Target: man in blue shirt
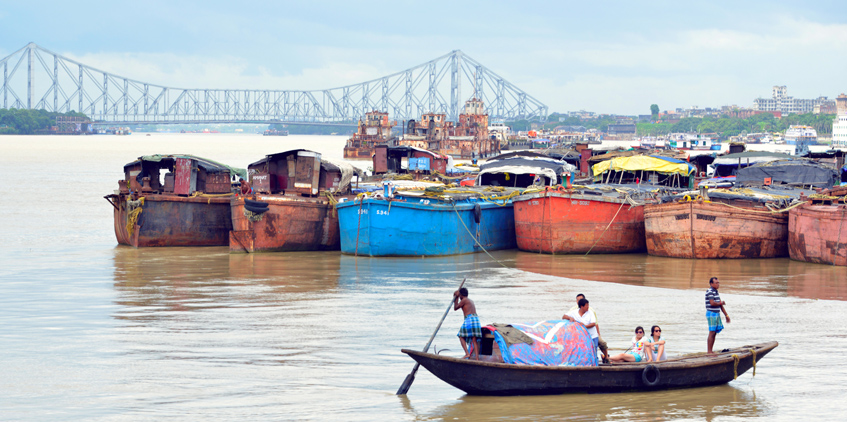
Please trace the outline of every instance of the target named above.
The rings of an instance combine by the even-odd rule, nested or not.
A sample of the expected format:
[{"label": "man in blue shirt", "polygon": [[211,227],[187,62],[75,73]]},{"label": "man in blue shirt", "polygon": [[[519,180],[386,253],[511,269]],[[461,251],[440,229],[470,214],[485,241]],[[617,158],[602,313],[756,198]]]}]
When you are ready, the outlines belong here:
[{"label": "man in blue shirt", "polygon": [[716,336],[723,328],[720,315],[720,311],[725,315],[727,323],[730,323],[730,318],[724,307],[727,302],[721,301],[718,291],[720,284],[717,277],[712,277],[709,282],[710,286],[705,295],[706,315],[709,327],[709,333],[707,341],[707,353],[713,353],[713,347],[715,342]]}]

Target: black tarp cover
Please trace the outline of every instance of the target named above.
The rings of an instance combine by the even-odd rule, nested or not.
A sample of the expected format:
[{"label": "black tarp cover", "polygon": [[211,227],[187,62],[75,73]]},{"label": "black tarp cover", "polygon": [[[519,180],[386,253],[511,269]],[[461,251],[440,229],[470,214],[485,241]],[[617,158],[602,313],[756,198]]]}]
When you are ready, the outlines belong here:
[{"label": "black tarp cover", "polygon": [[775,161],[763,163],[740,169],[737,174],[736,185],[762,185],[765,178],[772,178],[772,184],[786,184],[799,186],[808,185],[813,185],[817,187],[831,187],[837,179],[837,174],[836,170],[813,162],[797,160]]}]

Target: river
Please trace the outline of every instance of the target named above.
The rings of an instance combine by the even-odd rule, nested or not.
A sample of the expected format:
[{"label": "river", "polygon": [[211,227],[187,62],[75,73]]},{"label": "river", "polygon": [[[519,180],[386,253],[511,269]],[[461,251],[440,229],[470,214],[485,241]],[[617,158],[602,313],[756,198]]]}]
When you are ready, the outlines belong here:
[{"label": "river", "polygon": [[[49,137],[0,136],[0,167],[3,183],[0,205],[0,337],[2,364],[0,383],[0,420],[98,421],[171,420],[343,420],[347,421],[512,420],[722,420],[765,418],[772,420],[839,420],[847,411],[847,334],[842,324],[847,312],[847,269],[780,259],[732,261],[666,259],[639,254],[612,256],[555,256],[509,251],[480,254],[433,258],[358,258],[334,252],[311,252],[231,255],[225,247],[135,249],[116,245],[110,205],[102,197],[117,189],[123,165],[146,153],[191,153],[243,168],[269,153],[304,147],[340,159],[344,136],[265,137],[248,134],[135,134],[128,136]],[[710,276],[719,276],[731,321],[717,338],[716,349],[775,340],[781,345],[758,364],[755,377],[749,372],[724,386],[646,393],[497,398],[467,396],[421,369],[406,398],[394,394],[414,364],[400,348],[422,348],[449,303],[452,292],[464,278],[484,322],[523,322],[557,318],[573,306],[576,293],[584,293],[597,311],[603,335],[615,353],[627,348],[635,325],[661,325],[671,355],[704,351],[706,337],[703,298]],[[434,342],[436,349],[459,357],[462,350],[455,335],[462,317],[451,311]]]}]

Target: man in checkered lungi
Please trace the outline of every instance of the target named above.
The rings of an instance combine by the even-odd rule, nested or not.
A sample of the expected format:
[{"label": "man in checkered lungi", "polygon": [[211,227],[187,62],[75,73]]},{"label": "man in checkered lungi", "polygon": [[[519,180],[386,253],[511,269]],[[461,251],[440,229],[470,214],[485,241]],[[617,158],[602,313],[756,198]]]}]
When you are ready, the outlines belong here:
[{"label": "man in checkered lungi", "polygon": [[[479,352],[480,340],[482,337],[481,326],[477,315],[475,306],[473,301],[468,298],[468,290],[464,287],[454,292],[454,310],[462,309],[465,317],[464,321],[457,335],[459,338],[465,353],[464,358],[469,358],[473,352],[474,359],[479,360]],[[471,353],[468,349],[468,340],[472,341],[471,346]]]}]

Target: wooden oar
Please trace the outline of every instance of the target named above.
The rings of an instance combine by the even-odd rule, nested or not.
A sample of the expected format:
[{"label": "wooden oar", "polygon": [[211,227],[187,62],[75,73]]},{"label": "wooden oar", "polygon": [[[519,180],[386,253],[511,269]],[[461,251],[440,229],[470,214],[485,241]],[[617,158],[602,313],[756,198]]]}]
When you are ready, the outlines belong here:
[{"label": "wooden oar", "polygon": [[[414,381],[416,372],[419,368],[420,364],[416,363],[411,372],[407,376],[395,395],[405,395]],[[443,322],[453,305],[455,299],[451,299],[450,304],[445,312],[428,342],[422,351],[426,353]],[[461,289],[466,279],[463,280],[457,290]]]}]

